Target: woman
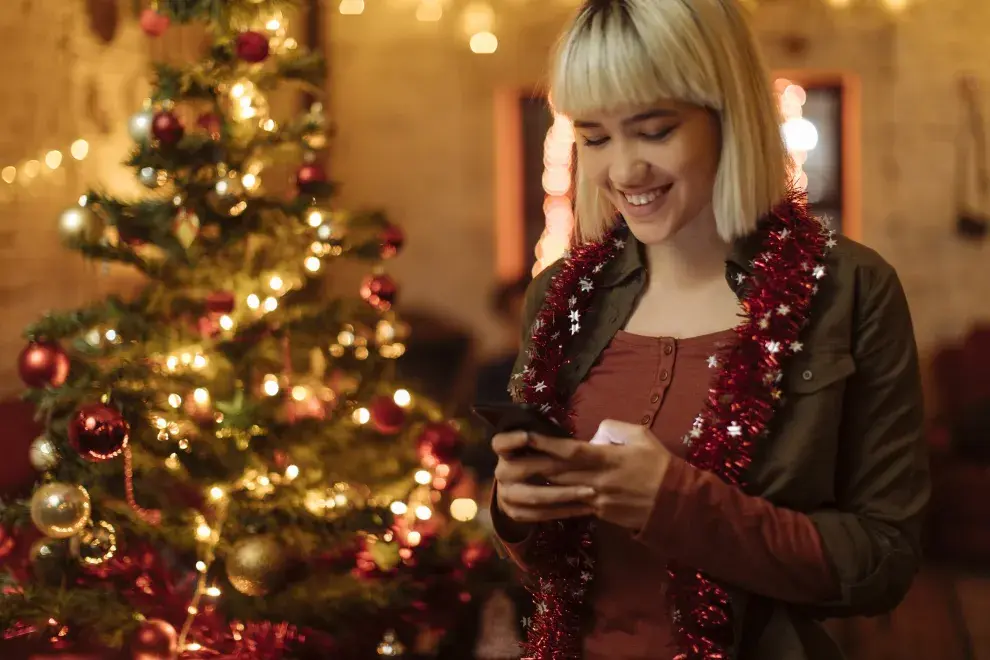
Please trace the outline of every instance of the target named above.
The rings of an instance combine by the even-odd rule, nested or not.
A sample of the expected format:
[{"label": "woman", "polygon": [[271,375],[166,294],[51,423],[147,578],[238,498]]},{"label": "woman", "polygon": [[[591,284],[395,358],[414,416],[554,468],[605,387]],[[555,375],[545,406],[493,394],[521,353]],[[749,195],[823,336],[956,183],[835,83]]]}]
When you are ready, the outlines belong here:
[{"label": "woman", "polygon": [[788,162],[768,77],[736,0],[587,0],[561,42],[550,89],[555,108],[573,120],[577,136],[577,242],[570,255],[537,277],[527,294],[525,342],[511,387],[516,399],[536,405],[573,432],[573,440],[507,432],[492,439],[499,460],[493,517],[502,545],[532,578],[536,614],[529,623],[528,656],[536,658],[800,660],[843,657],[817,620],[889,612],[906,593],[919,564],[919,529],[930,486],[924,449],[917,352],[907,305],[895,271],[873,251],[823,229],[788,186]]}]

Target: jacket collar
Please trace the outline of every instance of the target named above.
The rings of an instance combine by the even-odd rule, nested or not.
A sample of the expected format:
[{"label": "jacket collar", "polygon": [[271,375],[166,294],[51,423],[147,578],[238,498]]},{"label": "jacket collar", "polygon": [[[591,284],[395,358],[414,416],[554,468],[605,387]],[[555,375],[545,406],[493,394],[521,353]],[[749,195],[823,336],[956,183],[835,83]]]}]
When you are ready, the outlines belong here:
[{"label": "jacket collar", "polygon": [[[607,288],[617,286],[645,269],[645,247],[626,229],[624,233],[625,246],[606,271],[603,280],[603,286]],[[760,232],[756,231],[736,240],[732,245],[726,263],[727,273],[741,271],[747,274],[752,274],[752,262],[756,257],[761,245],[761,239]]]}]

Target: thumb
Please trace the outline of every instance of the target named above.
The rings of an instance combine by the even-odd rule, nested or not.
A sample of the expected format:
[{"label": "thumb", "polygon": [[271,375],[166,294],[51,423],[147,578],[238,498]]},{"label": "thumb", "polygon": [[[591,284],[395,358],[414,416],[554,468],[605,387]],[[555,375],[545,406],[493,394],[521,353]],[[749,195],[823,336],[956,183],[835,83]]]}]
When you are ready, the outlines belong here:
[{"label": "thumb", "polygon": [[592,444],[602,444],[625,445],[635,441],[643,435],[643,426],[610,419],[603,420],[591,441]]}]

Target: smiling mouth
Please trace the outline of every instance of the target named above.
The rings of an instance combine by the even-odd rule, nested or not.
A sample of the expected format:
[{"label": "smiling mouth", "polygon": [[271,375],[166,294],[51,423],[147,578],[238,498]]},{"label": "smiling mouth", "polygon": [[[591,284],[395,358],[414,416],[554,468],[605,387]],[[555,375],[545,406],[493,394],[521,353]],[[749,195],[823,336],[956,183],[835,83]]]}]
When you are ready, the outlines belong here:
[{"label": "smiling mouth", "polygon": [[634,194],[622,193],[624,198],[629,205],[636,207],[645,206],[668,192],[671,188],[673,184],[668,184],[643,193]]}]

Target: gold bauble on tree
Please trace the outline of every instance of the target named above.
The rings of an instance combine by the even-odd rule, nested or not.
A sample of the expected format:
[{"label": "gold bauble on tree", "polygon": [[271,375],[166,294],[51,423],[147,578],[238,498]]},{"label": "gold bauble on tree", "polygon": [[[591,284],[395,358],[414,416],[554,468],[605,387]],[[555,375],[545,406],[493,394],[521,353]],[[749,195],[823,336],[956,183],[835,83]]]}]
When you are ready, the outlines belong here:
[{"label": "gold bauble on tree", "polygon": [[243,539],[237,542],[225,560],[227,576],[232,586],[241,593],[250,596],[262,596],[279,587],[283,582],[288,564],[286,555],[282,547],[272,536],[256,536]]},{"label": "gold bauble on tree", "polygon": [[113,526],[104,520],[97,523],[88,525],[78,534],[70,539],[70,546],[71,554],[81,562],[91,566],[98,566],[111,559],[116,554],[117,548],[116,532]]},{"label": "gold bauble on tree", "polygon": [[73,536],[82,530],[90,520],[91,510],[91,503],[89,494],[82,486],[57,482],[40,486],[32,496],[30,510],[32,521],[41,532],[51,538],[67,538]]},{"label": "gold bauble on tree", "polygon": [[70,245],[79,243],[96,242],[102,237],[103,229],[103,224],[99,217],[88,207],[76,205],[68,208],[59,216],[58,225],[58,232],[63,242]]},{"label": "gold bauble on tree", "polygon": [[32,573],[39,582],[48,586],[56,586],[62,582],[67,572],[68,561],[66,561],[68,554],[68,549],[65,541],[52,538],[41,538],[34,542],[29,551],[29,559]]}]

